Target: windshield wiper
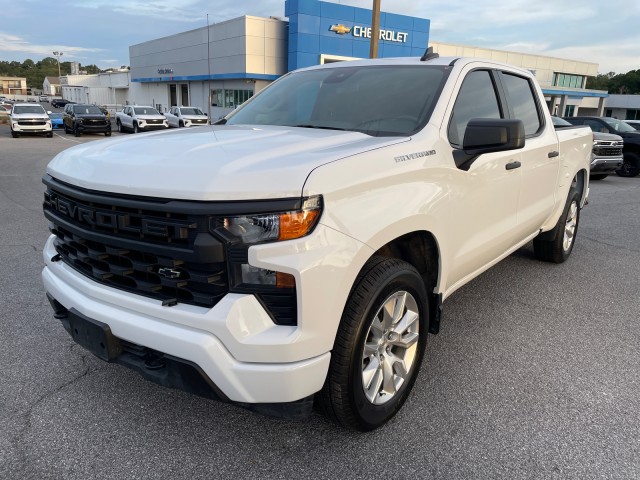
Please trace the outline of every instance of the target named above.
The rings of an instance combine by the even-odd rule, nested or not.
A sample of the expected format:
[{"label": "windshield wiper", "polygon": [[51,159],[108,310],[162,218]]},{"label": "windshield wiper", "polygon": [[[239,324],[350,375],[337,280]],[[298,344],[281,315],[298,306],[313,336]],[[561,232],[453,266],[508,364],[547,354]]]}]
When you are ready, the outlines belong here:
[{"label": "windshield wiper", "polygon": [[348,129],[337,127],[325,126],[309,124],[299,124],[295,125],[292,125],[293,127],[304,128],[325,129],[334,130],[344,131],[347,131]]}]

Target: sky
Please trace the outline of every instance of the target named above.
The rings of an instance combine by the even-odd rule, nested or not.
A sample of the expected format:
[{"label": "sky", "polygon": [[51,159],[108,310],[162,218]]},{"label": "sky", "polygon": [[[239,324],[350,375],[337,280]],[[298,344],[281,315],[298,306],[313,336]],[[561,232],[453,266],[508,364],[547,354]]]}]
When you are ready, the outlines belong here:
[{"label": "sky", "polygon": [[[431,19],[430,40],[440,42],[543,55],[599,63],[599,73],[623,73],[640,68],[640,0],[381,0],[382,11]],[[84,65],[94,64],[103,69],[129,65],[129,46],[204,26],[215,23],[244,15],[284,17],[284,0],[62,0],[0,0],[0,61],[22,61],[29,59],[36,61],[53,56],[52,51],[63,51],[60,61],[77,61]],[[332,0],[336,3],[372,9],[373,0]]]}]

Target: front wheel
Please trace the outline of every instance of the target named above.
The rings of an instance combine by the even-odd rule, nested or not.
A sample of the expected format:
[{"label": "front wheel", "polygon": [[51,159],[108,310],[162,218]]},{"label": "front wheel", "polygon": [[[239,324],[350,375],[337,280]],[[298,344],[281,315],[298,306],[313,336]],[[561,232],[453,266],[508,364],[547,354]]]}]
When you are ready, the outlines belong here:
[{"label": "front wheel", "polygon": [[117,121],[116,123],[119,134],[120,133],[123,133],[124,129],[120,121],[118,120]]},{"label": "front wheel", "polygon": [[634,177],[640,174],[640,156],[635,153],[626,153],[624,155],[622,167],[616,171],[616,174],[622,177]]},{"label": "front wheel", "polygon": [[77,125],[74,125],[73,132],[76,137],[80,137],[81,135],[81,131],[79,130]]},{"label": "front wheel", "polygon": [[344,311],[335,341],[328,373],[322,390],[316,395],[316,405],[327,417],[344,426],[362,431],[368,431],[380,427],[395,415],[404,403],[417,377],[426,344],[428,317],[428,301],[425,287],[420,275],[414,267],[404,261],[376,256],[369,260],[357,278]]},{"label": "front wheel", "polygon": [[133,124],[133,133],[135,134],[139,133],[139,128],[137,123],[135,121]]},{"label": "front wheel", "polygon": [[543,235],[534,239],[533,243],[535,255],[539,260],[556,263],[561,263],[567,260],[570,255],[575,244],[575,239],[578,229],[580,213],[580,194],[575,188],[571,188],[565,207],[561,216],[548,238]]},{"label": "front wheel", "polygon": [[19,138],[19,133],[15,132],[16,131],[11,130],[11,134],[13,138]]}]

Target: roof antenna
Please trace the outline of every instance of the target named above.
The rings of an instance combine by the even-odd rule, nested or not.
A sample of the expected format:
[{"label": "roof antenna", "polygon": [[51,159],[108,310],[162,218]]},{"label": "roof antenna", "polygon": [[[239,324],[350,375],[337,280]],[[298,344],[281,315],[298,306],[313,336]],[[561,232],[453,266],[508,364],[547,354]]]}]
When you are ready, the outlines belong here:
[{"label": "roof antenna", "polygon": [[433,59],[439,58],[439,54],[434,52],[432,47],[428,47],[424,54],[423,55],[420,59],[420,61],[427,61]]}]

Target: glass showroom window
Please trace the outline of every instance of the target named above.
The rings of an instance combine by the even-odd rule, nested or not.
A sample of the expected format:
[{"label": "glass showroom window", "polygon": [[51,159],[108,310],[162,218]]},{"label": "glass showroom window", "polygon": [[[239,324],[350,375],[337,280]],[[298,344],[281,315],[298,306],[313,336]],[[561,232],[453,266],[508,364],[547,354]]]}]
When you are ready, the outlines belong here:
[{"label": "glass showroom window", "polygon": [[556,86],[574,88],[583,88],[584,76],[559,73],[554,73],[553,81],[553,85]]},{"label": "glass showroom window", "polygon": [[626,114],[626,120],[633,120],[640,119],[640,110],[636,109],[627,109]]}]

